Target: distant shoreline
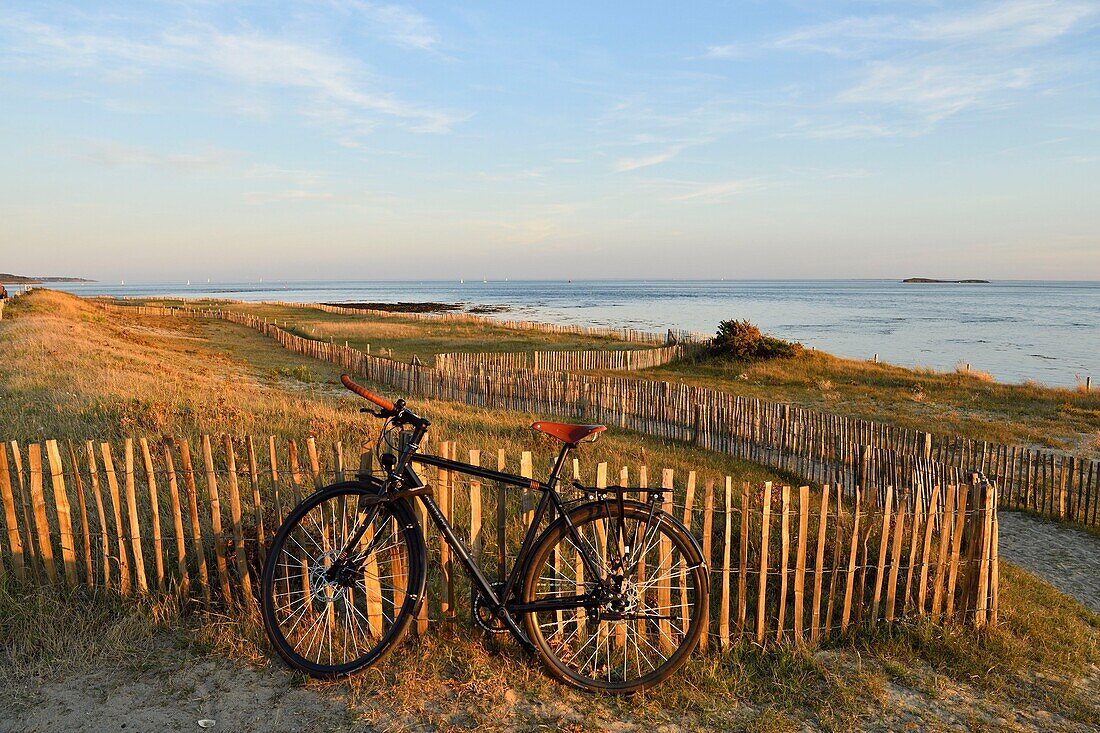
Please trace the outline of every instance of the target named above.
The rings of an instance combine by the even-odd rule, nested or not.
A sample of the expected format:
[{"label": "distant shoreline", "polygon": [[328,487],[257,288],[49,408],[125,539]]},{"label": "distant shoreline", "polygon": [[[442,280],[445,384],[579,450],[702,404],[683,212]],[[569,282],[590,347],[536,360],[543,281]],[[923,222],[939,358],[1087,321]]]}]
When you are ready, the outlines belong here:
[{"label": "distant shoreline", "polygon": [[42,276],[21,276],[8,273],[0,273],[0,284],[33,284],[56,283],[91,283],[98,282],[95,280],[72,277]]},{"label": "distant shoreline", "polygon": [[509,312],[512,308],[501,305],[470,305],[463,303],[414,302],[325,302],[321,304],[358,310],[374,310],[395,313],[443,313],[455,311],[464,311],[474,314],[487,314]]},{"label": "distant shoreline", "polygon": [[903,280],[902,283],[911,284],[990,284],[990,280],[978,279],[959,279],[955,280],[945,279],[939,279],[919,277],[911,277]]}]

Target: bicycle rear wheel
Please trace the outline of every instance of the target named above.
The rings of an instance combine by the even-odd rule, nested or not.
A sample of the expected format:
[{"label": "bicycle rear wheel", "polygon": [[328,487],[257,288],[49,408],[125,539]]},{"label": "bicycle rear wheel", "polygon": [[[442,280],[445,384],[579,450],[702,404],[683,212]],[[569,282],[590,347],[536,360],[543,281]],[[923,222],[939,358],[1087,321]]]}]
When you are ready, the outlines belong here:
[{"label": "bicycle rear wheel", "polygon": [[[575,540],[563,518],[548,529],[534,549],[525,574],[523,603],[543,603],[556,608],[529,612],[523,618],[527,633],[552,675],[584,689],[622,694],[636,692],[665,680],[686,662],[705,629],[705,610],[709,593],[708,572],[696,542],[681,524],[667,514],[637,502],[626,502],[621,513],[616,503],[601,502],[584,505],[568,515],[580,541]],[[587,553],[599,570],[597,577],[586,567],[581,553]]]},{"label": "bicycle rear wheel", "polygon": [[[261,592],[261,606],[265,630],[277,652],[291,666],[313,677],[332,678],[346,675],[380,660],[404,635],[423,595],[426,572],[426,555],[423,536],[416,518],[406,502],[366,505],[361,500],[377,496],[377,486],[350,482],[328,487],[310,496],[294,509],[276,533],[265,564]],[[362,522],[367,529],[349,553],[352,563],[338,578],[326,573]]]}]

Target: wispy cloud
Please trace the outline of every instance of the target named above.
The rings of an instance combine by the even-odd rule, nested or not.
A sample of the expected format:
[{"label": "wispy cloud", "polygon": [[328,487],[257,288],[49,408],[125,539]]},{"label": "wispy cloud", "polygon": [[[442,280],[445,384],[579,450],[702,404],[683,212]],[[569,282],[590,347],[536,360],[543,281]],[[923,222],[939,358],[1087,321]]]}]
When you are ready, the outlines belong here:
[{"label": "wispy cloud", "polygon": [[935,13],[919,17],[903,17],[895,15],[853,17],[798,29],[772,42],[772,47],[820,52],[843,56],[857,56],[864,55],[901,42],[968,44],[1006,48],[1021,48],[1043,44],[1065,34],[1082,21],[1100,13],[1097,3],[1074,0],[1018,0],[1007,3],[988,3],[976,9]]},{"label": "wispy cloud", "polygon": [[252,162],[248,153],[203,144],[189,151],[165,151],[108,140],[92,139],[81,139],[59,146],[58,152],[65,157],[95,166],[123,169],[150,169],[185,176],[207,176],[288,185],[304,190],[321,182],[324,177],[320,172]]},{"label": "wispy cloud", "polygon": [[688,149],[707,145],[738,129],[745,127],[750,117],[729,100],[717,97],[703,101],[692,100],[691,104],[678,104],[677,100],[648,95],[621,99],[598,121],[598,127],[604,140],[598,147],[615,152],[611,168],[619,174],[673,161]]},{"label": "wispy cloud", "polygon": [[[855,80],[825,99],[812,119],[798,118],[787,134],[826,139],[846,139],[925,134],[942,121],[965,110],[1005,104],[1013,99],[1012,95],[1027,89],[1041,91],[1043,82],[1058,75],[1057,53],[1044,48],[1067,35],[1095,25],[1100,16],[1100,3],[1090,0],[1015,0],[905,15],[896,13],[855,16],[799,28],[753,46],[753,50],[828,54],[855,64]],[[745,53],[744,45],[710,46],[705,56],[715,59],[732,58]]]},{"label": "wispy cloud", "polygon": [[917,135],[927,132],[930,127],[922,122],[892,123],[837,119],[800,118],[794,121],[788,129],[775,133],[777,137],[798,137],[825,140],[843,140],[870,139]]},{"label": "wispy cloud", "polygon": [[688,191],[671,197],[672,201],[693,201],[716,202],[725,200],[750,191],[762,189],[768,187],[768,182],[761,178],[745,178],[701,185],[697,184]]},{"label": "wispy cloud", "polygon": [[872,64],[865,77],[860,83],[838,95],[837,100],[847,103],[881,105],[907,110],[930,122],[936,122],[984,101],[997,92],[1024,88],[1030,84],[1034,75],[1031,69],[1023,68],[994,71],[971,70],[954,66],[935,66],[923,67],[884,62]]},{"label": "wispy cloud", "polygon": [[616,172],[625,172],[657,165],[674,159],[687,147],[687,143],[679,143],[671,146],[662,151],[649,155],[637,157],[624,157],[616,161],[614,168]]},{"label": "wispy cloud", "polygon": [[241,153],[214,147],[204,147],[191,152],[166,152],[104,140],[83,140],[65,146],[63,151],[67,156],[90,164],[112,168],[154,168],[175,173],[192,174],[205,174],[223,172],[238,164],[242,157]]},{"label": "wispy cloud", "polygon": [[411,7],[394,4],[382,4],[367,2],[360,0],[330,0],[327,4],[349,15],[354,15],[363,20],[371,32],[394,44],[405,48],[421,50],[434,50],[440,43],[440,36],[433,23],[423,15]]},{"label": "wispy cloud", "polygon": [[282,191],[259,191],[245,192],[243,196],[246,203],[254,205],[262,205],[274,203],[314,201],[332,199],[333,195],[328,192],[295,189]]},{"label": "wispy cloud", "polygon": [[409,48],[428,50],[435,48],[439,42],[438,34],[430,22],[423,16],[411,9],[395,5],[369,6],[367,13],[385,28],[390,39],[399,45]]},{"label": "wispy cloud", "polygon": [[[328,108],[338,110],[358,134],[388,120],[416,132],[445,133],[467,115],[412,102],[378,88],[378,82],[353,59],[314,44],[258,31],[228,32],[209,24],[191,23],[172,26],[146,39],[136,39],[130,34],[85,33],[21,16],[0,18],[0,36],[7,48],[8,65],[45,66],[57,69],[91,69],[99,71],[106,80],[123,66],[131,72],[190,72],[239,84],[249,88],[295,90],[309,96],[307,109]],[[411,15],[399,26],[405,43],[427,47],[434,43],[428,35],[418,34]],[[400,17],[396,8],[384,5],[382,12],[394,23]]]},{"label": "wispy cloud", "polygon": [[725,44],[721,45],[713,45],[709,46],[703,56],[704,58],[715,59],[728,59],[737,58],[745,55],[747,51],[744,45],[738,44]]}]

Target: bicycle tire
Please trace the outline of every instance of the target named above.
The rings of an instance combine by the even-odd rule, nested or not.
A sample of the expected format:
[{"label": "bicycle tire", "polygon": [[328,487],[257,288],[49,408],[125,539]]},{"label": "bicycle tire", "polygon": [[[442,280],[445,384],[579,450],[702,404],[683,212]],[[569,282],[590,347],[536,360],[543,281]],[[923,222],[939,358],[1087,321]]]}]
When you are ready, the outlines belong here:
[{"label": "bicycle tire", "polygon": [[[633,616],[625,612],[620,619],[600,622],[597,618],[616,619],[610,608],[587,614],[583,609],[524,613],[525,630],[550,674],[558,679],[585,690],[617,694],[631,694],[658,684],[674,674],[688,659],[705,630],[707,605],[709,601],[709,575],[697,542],[676,518],[640,502],[626,501],[622,516],[616,503],[594,502],[578,507],[568,515],[583,542],[588,542],[590,552],[599,552],[599,522],[604,522],[606,569],[614,565],[613,520],[619,520],[625,528],[646,520],[659,535],[651,542],[643,542],[632,572],[623,571],[622,606],[634,605]],[[593,586],[595,579],[587,579],[565,518],[560,518],[545,531],[533,550],[524,573],[522,602],[527,604],[559,594],[575,596]],[[645,669],[639,655],[652,649],[660,655],[675,643],[665,656]],[[632,564],[630,548],[621,543],[619,548],[626,565]],[[589,663],[579,661],[587,654],[594,638],[596,658]],[[635,674],[631,675],[630,650],[633,643]],[[607,650],[605,664],[599,659],[600,644]],[[646,566],[659,568],[647,581]],[[656,645],[648,639],[656,633]],[[662,573],[668,575],[666,587]],[[667,608],[659,605],[667,599]]]},{"label": "bicycle tire", "polygon": [[[357,546],[366,548],[377,534],[376,549],[364,557],[361,588],[357,578],[344,588],[323,579],[322,572],[335,554],[331,548],[341,544],[340,527],[350,537],[349,511],[362,512],[359,499],[378,495],[381,487],[375,483],[341,482],[315,492],[293,509],[276,532],[265,562],[261,588],[262,618],[267,635],[278,655],[290,666],[314,678],[331,679],[346,676],[382,660],[403,638],[423,599],[427,572],[427,554],[423,533],[414,511],[407,501],[376,505],[369,532]],[[325,642],[325,632],[317,638],[295,634],[297,624],[314,613],[324,613],[330,647],[327,664],[320,649]],[[322,540],[309,545],[307,518],[321,531]],[[334,638],[331,632],[338,608],[347,620]],[[342,641],[343,658],[334,660],[331,647]],[[356,654],[349,659],[346,653],[349,634]],[[304,614],[292,627],[287,625],[298,613]],[[325,527],[325,514],[332,515],[331,527]],[[359,638],[371,641],[369,646],[359,647]],[[316,515],[320,507],[322,517],[319,524]],[[310,653],[315,642],[319,653]],[[383,575],[386,570],[393,570],[393,576]],[[386,615],[387,603],[392,615]]]}]

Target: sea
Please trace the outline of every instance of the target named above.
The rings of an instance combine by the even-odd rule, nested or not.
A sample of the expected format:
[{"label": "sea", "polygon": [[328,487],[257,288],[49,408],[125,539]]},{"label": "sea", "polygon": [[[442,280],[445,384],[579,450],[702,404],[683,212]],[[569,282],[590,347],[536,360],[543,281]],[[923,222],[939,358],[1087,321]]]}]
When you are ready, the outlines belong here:
[{"label": "sea", "polygon": [[993,375],[999,381],[1017,383],[1030,380],[1050,386],[1075,387],[1091,376],[1100,390],[1100,282],[998,281],[985,284],[915,284],[892,280],[749,280],[687,281],[673,280],[501,281],[349,281],[57,283],[49,286],[82,295],[208,298],[302,302],[437,302],[506,307],[497,317],[661,331],[669,327],[712,334],[722,319],[748,319],[767,333],[841,356],[944,370],[964,365]]}]

